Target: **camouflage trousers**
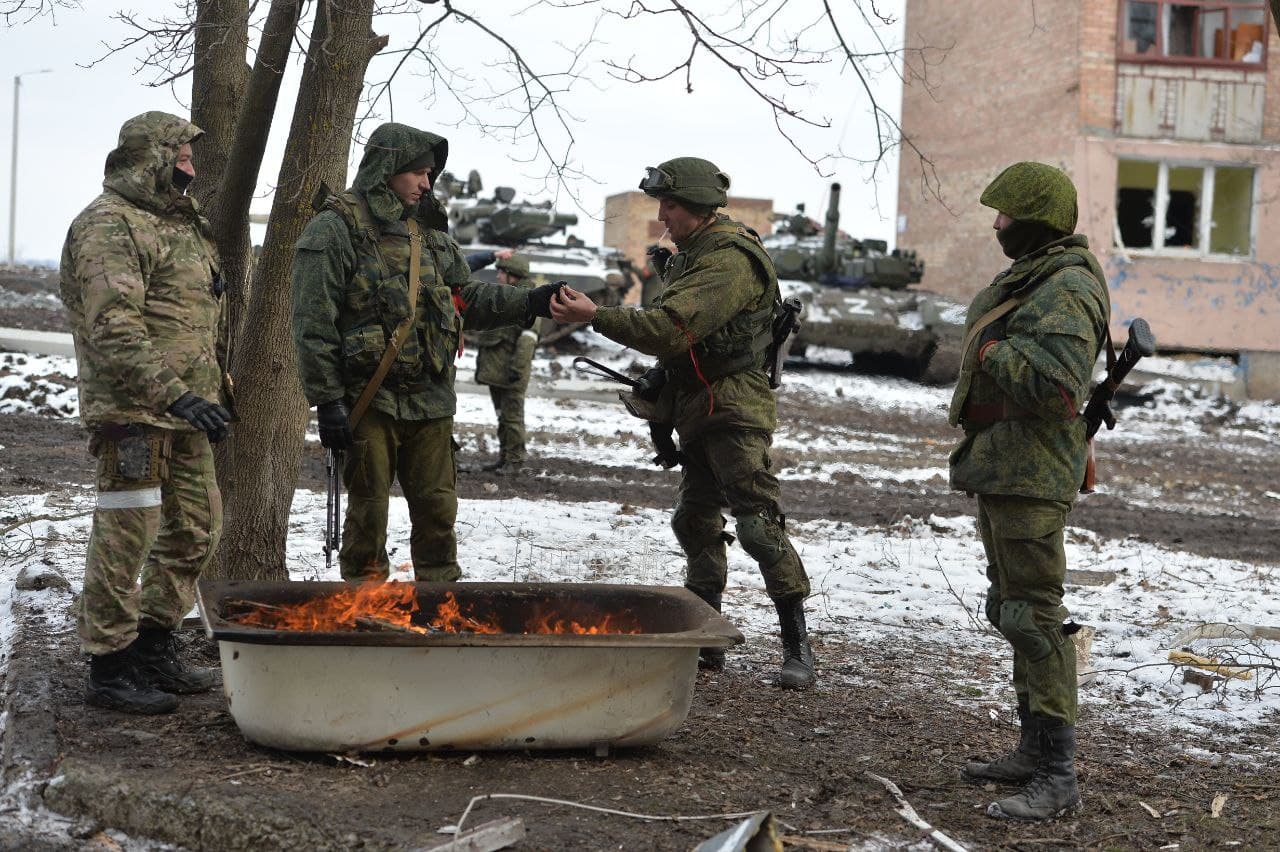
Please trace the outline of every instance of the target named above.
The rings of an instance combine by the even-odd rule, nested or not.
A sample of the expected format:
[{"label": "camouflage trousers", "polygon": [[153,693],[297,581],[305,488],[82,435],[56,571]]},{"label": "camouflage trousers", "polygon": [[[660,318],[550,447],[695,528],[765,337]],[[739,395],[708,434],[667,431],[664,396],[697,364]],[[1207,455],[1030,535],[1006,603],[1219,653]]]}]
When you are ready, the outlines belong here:
[{"label": "camouflage trousers", "polygon": [[1018,701],[1028,703],[1033,714],[1052,717],[1074,725],[1077,718],[1077,678],[1075,645],[1062,629],[1069,612],[1063,604],[1066,559],[1062,534],[1071,503],[1014,496],[978,495],[978,526],[988,561],[987,574],[990,582],[986,603],[986,616],[1013,648],[1013,682]]},{"label": "camouflage trousers", "polygon": [[370,407],[355,429],[353,447],[346,453],[343,474],[349,500],[339,557],[343,580],[350,582],[386,581],[391,567],[386,548],[389,496],[393,481],[399,482],[407,502],[411,524],[410,551],[416,579],[428,581],[456,581],[462,576],[457,562],[454,527],[457,511],[455,448],[452,436],[453,417],[424,420],[400,420]]},{"label": "camouflage trousers", "polygon": [[116,434],[111,439],[98,432],[90,442],[90,452],[98,458],[97,501],[88,548],[83,591],[80,596],[77,629],[83,651],[97,656],[128,647],[136,638],[139,626],[175,629],[194,605],[196,581],[215,553],[222,527],[222,504],[214,470],[212,449],[204,433],[133,426],[131,435]]},{"label": "camouflage trousers", "polygon": [[801,560],[785,532],[784,519],[779,510],[779,483],[770,470],[769,448],[772,436],[765,431],[724,429],[708,433],[681,447],[685,459],[678,503],[672,519],[672,528],[687,558],[686,587],[705,598],[721,594],[727,579],[727,544],[733,540],[724,530],[723,506],[735,517],[737,536],[743,548],[758,563],[769,597],[776,601],[808,596],[811,587]]},{"label": "camouflage trousers", "polygon": [[500,461],[517,464],[524,462],[526,458],[526,434],[524,417],[525,397],[525,386],[504,388],[490,385],[489,389],[498,422],[497,433],[500,450]]}]

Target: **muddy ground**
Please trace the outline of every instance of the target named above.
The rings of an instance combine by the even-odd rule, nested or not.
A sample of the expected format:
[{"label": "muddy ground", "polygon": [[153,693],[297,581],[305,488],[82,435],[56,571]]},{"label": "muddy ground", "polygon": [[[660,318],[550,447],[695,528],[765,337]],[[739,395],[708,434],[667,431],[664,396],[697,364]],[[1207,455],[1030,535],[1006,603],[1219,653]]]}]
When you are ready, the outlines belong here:
[{"label": "muddy ground", "polygon": [[[1242,764],[1231,755],[1257,755],[1280,738],[1280,720],[1243,734],[1225,731],[1194,741],[1126,724],[1123,706],[1101,715],[1086,707],[1079,729],[1084,811],[1045,825],[1010,825],[987,818],[983,808],[999,791],[967,785],[957,775],[965,757],[1001,749],[1015,738],[1008,708],[972,694],[945,676],[950,669],[989,671],[993,680],[1007,677],[1007,654],[994,638],[980,658],[954,659],[942,635],[902,628],[891,642],[861,639],[857,620],[816,638],[821,684],[809,694],[786,695],[770,684],[777,662],[773,644],[759,638],[733,655],[727,672],[700,675],[693,707],[680,732],[658,746],[599,758],[583,753],[484,754],[467,766],[468,753],[374,758],[368,767],[325,756],[301,757],[252,746],[240,736],[220,694],[187,699],[174,716],[144,720],[88,708],[80,700],[84,669],[70,632],[40,639],[38,652],[51,682],[56,751],[50,759],[66,780],[45,796],[58,811],[94,815],[76,828],[91,846],[100,826],[128,825],[137,833],[201,849],[408,849],[442,840],[436,829],[456,821],[472,796],[498,792],[533,794],[650,814],[710,814],[768,808],[780,817],[788,834],[839,829],[841,833],[809,835],[810,840],[902,848],[920,837],[893,812],[893,802],[867,772],[894,779],[922,817],[970,848],[1047,849],[1280,848],[1280,763]],[[1202,437],[1130,446],[1115,432],[1099,454],[1112,490],[1081,502],[1070,521],[1106,536],[1135,538],[1213,556],[1272,563],[1280,551],[1280,502],[1273,499],[1280,463],[1265,442],[1223,447]],[[728,825],[724,822],[659,823],[506,799],[479,804],[473,820],[520,815],[528,826],[527,849],[686,849]],[[523,496],[564,501],[609,500],[658,507],[671,505],[676,480],[673,474],[544,457],[524,476],[463,475],[463,497]],[[784,483],[788,515],[884,525],[903,517],[971,512],[971,503],[938,480],[900,483],[849,476],[830,483],[815,478]],[[89,485],[89,466],[75,422],[8,415],[0,419],[0,493],[13,494]],[[784,416],[819,434],[824,428],[896,434],[908,442],[906,453],[849,452],[845,460],[893,467],[939,465],[952,439],[936,414],[892,414],[815,396],[786,401]],[[307,453],[301,485],[321,488],[320,453]],[[1133,506],[1134,494],[1149,494],[1153,482],[1165,490],[1163,504]],[[1209,818],[1210,801],[1223,792],[1231,803],[1220,819]],[[213,663],[212,648],[193,632],[191,642]],[[780,467],[797,463],[778,453]]]},{"label": "muddy ground", "polygon": [[[1280,762],[1262,755],[1280,742],[1280,718],[1246,732],[1218,731],[1195,740],[1128,723],[1125,706],[1085,705],[1079,729],[1083,812],[1043,825],[1008,824],[985,817],[985,805],[1003,792],[962,783],[957,772],[967,757],[1001,750],[1017,737],[1008,706],[974,694],[947,673],[961,670],[1008,678],[1007,654],[1001,642],[989,636],[984,653],[959,659],[936,632],[898,627],[889,642],[857,619],[815,637],[821,680],[811,693],[784,694],[771,684],[778,660],[771,640],[758,637],[732,654],[726,672],[700,674],[692,711],[676,735],[657,746],[598,758],[586,753],[505,753],[366,756],[367,767],[331,756],[298,756],[250,745],[239,735],[220,692],[186,699],[173,716],[140,719],[86,707],[80,699],[85,669],[72,632],[47,633],[38,613],[22,612],[26,631],[13,650],[9,687],[33,695],[30,711],[10,716],[7,736],[29,735],[27,755],[41,772],[64,779],[44,792],[46,803],[78,818],[65,839],[68,848],[115,849],[102,828],[117,827],[193,849],[416,849],[447,839],[436,829],[456,822],[473,795],[520,792],[647,814],[713,814],[770,808],[785,834],[808,837],[811,848],[905,848],[922,840],[894,811],[895,803],[868,772],[894,780],[922,817],[970,849],[1280,849]],[[1166,442],[1129,442],[1117,431],[1100,442],[1099,459],[1109,490],[1080,502],[1070,522],[1108,537],[1127,537],[1211,556],[1274,564],[1280,551],[1280,463],[1273,440],[1247,436],[1228,442],[1173,434]],[[502,816],[521,816],[529,831],[520,849],[687,850],[730,823],[642,821],[526,801],[504,800],[478,804],[469,825]],[[816,460],[896,468],[942,466],[954,437],[938,412],[891,413],[849,400],[786,395],[781,413],[798,437],[830,431],[898,435],[907,451],[831,451]],[[784,482],[784,507],[792,519],[828,518],[858,525],[889,525],[905,516],[972,512],[972,503],[937,479],[908,482],[800,475]],[[543,456],[518,478],[469,473],[460,478],[460,496],[477,499],[518,496],[574,502],[606,500],[664,508],[675,498],[675,474]],[[91,486],[91,465],[76,421],[7,414],[0,421],[0,496]],[[302,462],[301,487],[322,488],[322,456],[313,445]],[[185,640],[212,665],[213,647],[193,630]],[[1220,818],[1210,817],[1210,803],[1218,793],[1230,797]],[[787,470],[804,461],[779,450],[774,462]],[[534,450],[563,437],[534,433]],[[23,845],[0,830],[0,849]],[[27,327],[60,321],[52,310]]]}]

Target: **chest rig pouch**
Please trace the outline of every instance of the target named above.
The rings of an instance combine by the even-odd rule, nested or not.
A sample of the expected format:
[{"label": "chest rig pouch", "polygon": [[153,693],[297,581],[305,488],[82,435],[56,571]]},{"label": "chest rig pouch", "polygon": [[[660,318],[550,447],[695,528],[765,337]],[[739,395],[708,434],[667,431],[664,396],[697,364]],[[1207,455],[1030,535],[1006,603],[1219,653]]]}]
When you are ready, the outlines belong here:
[{"label": "chest rig pouch", "polygon": [[[423,388],[428,380],[445,377],[457,352],[461,324],[448,287],[441,282],[439,253],[426,234],[411,235],[407,220],[383,225],[374,218],[365,201],[353,192],[327,198],[324,207],[339,213],[350,227],[357,256],[356,268],[346,292],[347,321],[342,344],[345,369],[355,378],[363,380],[379,369],[389,347],[395,352],[382,382],[393,391],[410,392]],[[409,269],[413,240],[418,240],[418,272],[415,292],[411,292]],[[397,330],[406,329],[397,342]]]}]

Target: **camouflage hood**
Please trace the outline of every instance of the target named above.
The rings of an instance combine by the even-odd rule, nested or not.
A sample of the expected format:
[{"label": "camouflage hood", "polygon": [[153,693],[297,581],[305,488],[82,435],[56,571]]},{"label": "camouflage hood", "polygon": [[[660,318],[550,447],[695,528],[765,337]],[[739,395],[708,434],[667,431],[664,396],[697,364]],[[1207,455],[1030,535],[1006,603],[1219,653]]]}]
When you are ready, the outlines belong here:
[{"label": "camouflage hood", "polygon": [[387,180],[411,163],[430,152],[433,158],[432,182],[444,169],[448,153],[448,141],[442,137],[398,123],[385,123],[376,128],[370,136],[352,186],[354,190],[366,199],[375,218],[384,223],[389,224],[405,218],[406,210],[400,199],[387,185]]},{"label": "camouflage hood", "polygon": [[200,128],[186,120],[165,112],[151,111],[127,120],[121,128],[117,147],[107,157],[103,185],[105,189],[115,192],[140,207],[158,213],[181,211],[194,212],[195,203],[173,186],[172,175],[181,145],[197,141],[204,134]]}]

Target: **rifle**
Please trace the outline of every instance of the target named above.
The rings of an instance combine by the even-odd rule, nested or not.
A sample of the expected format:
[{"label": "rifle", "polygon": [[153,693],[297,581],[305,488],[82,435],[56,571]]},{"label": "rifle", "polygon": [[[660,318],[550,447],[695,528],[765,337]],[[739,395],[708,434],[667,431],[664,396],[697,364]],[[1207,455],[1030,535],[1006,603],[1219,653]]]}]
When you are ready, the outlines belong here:
[{"label": "rifle", "polygon": [[781,301],[775,312],[772,325],[772,339],[766,352],[765,370],[769,378],[769,387],[774,390],[780,387],[783,364],[790,348],[790,339],[798,330],[800,326],[799,316],[803,309],[803,304],[798,297],[790,297]]},{"label": "rifle", "polygon": [[[657,399],[665,382],[665,371],[655,368],[648,371],[637,381],[585,356],[578,356],[573,359],[573,366],[581,372],[607,379],[627,386],[641,399],[652,402]],[[684,463],[684,456],[673,441],[674,424],[648,420],[651,440],[658,454],[651,461],[667,470]]]},{"label": "rifle", "polygon": [[[1108,367],[1107,374],[1093,390],[1082,414],[1087,424],[1088,457],[1084,481],[1080,489],[1083,494],[1092,492],[1096,483],[1096,471],[1093,450],[1093,439],[1104,423],[1110,431],[1115,428],[1116,418],[1110,406],[1118,386],[1141,358],[1155,353],[1156,341],[1147,321],[1137,317],[1130,325],[1128,340],[1120,354]],[[1108,354],[1112,350],[1108,344]]]},{"label": "rifle", "polygon": [[326,449],[326,469],[327,491],[326,524],[324,547],[327,571],[331,570],[333,554],[340,550],[341,540],[342,515],[341,506],[342,482],[341,466],[342,460],[341,451]]}]

